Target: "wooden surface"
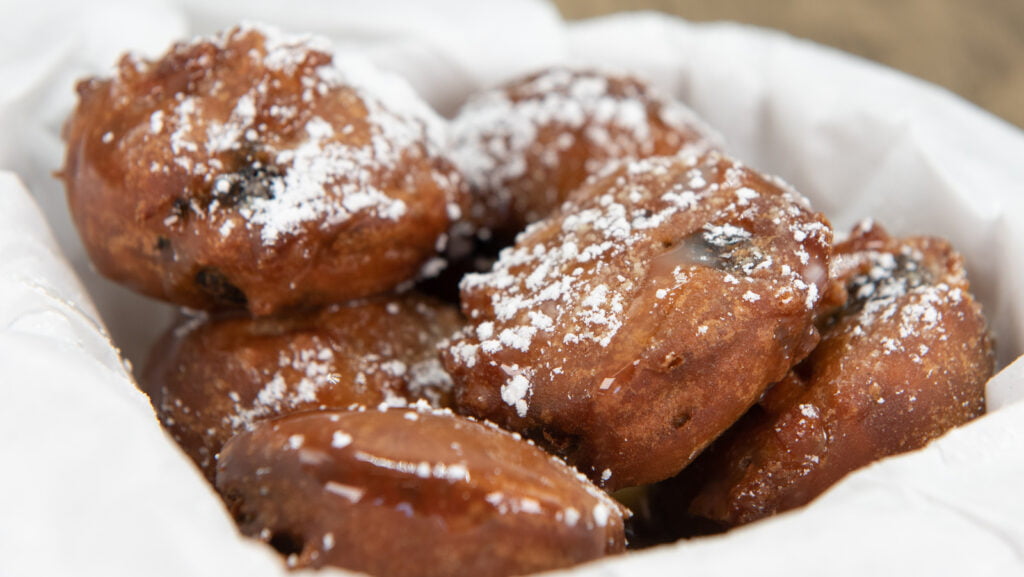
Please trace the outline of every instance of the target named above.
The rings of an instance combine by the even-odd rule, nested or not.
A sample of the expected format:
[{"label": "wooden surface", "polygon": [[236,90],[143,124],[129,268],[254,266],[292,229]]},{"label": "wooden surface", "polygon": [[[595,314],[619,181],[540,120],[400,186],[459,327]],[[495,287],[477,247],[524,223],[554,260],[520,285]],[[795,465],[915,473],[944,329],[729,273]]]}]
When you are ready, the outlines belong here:
[{"label": "wooden surface", "polygon": [[773,28],[866,57],[943,86],[1012,123],[1024,128],[1024,0],[641,0],[554,0],[567,19],[585,18],[627,10],[655,10],[678,15],[693,21],[731,20]]}]

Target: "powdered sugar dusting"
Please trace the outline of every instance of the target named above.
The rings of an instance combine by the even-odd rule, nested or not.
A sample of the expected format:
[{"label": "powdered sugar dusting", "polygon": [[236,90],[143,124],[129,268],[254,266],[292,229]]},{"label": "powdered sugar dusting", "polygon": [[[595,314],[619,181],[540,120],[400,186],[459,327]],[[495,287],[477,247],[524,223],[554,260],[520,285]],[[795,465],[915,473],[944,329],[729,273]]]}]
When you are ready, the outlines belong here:
[{"label": "powdered sugar dusting", "polygon": [[352,436],[345,432],[340,430],[337,430],[332,433],[331,447],[338,449],[343,448],[351,444],[353,440]]},{"label": "powdered sugar dusting", "polygon": [[509,405],[515,407],[517,414],[521,417],[525,417],[528,410],[527,396],[530,390],[530,382],[525,375],[519,373],[512,376],[501,388],[501,396],[503,401]]},{"label": "powdered sugar dusting", "polygon": [[[729,339],[729,323],[773,323],[780,317],[795,317],[794,338],[805,339],[823,285],[831,235],[831,227],[794,192],[767,184],[760,176],[715,151],[697,156],[655,157],[623,164],[582,187],[552,215],[527,227],[513,246],[504,250],[490,272],[465,275],[460,286],[464,311],[471,323],[454,337],[444,359],[466,393],[468,409],[528,433],[546,426],[542,443],[580,434],[575,419],[599,403],[615,406],[652,382],[642,376],[651,372],[688,371],[676,359],[701,353],[684,348],[692,342],[712,350],[721,339]],[[593,480],[610,488],[627,481],[613,458],[584,465]],[[607,521],[601,508],[581,514],[596,526]],[[667,354],[670,345],[684,352]]]},{"label": "powdered sugar dusting", "polygon": [[[177,168],[202,178],[210,187],[209,201],[192,202],[190,208],[199,218],[217,218],[222,211],[236,211],[265,245],[273,245],[312,226],[332,227],[359,215],[395,222],[406,216],[409,206],[384,184],[409,158],[437,154],[445,137],[443,122],[400,79],[388,77],[355,57],[333,57],[328,42],[307,37],[287,36],[267,26],[247,24],[210,38],[201,38],[177,50],[186,50],[207,42],[222,50],[251,40],[253,34],[262,40],[248,55],[268,73],[253,76],[251,88],[241,95],[228,94],[223,82],[214,83],[208,95],[179,94],[171,112],[158,111],[149,117],[149,137],[166,140]],[[288,143],[267,132],[267,117],[293,121],[300,117],[297,107],[279,104],[272,95],[280,74],[299,78],[303,89],[301,100],[307,105],[323,100],[348,98],[352,93],[365,109],[365,118],[324,118],[314,115],[302,119],[300,138]],[[243,168],[236,173],[225,169],[224,157],[259,149],[260,159],[247,157]],[[454,189],[447,172],[434,168],[432,177],[447,190]],[[215,109],[234,97],[227,118],[219,119]],[[449,203],[457,207],[453,192]]]},{"label": "powdered sugar dusting", "polygon": [[[417,399],[436,405],[443,403],[452,386],[451,376],[444,369],[435,351],[438,344],[455,325],[454,312],[417,298],[391,300],[374,304],[356,303],[326,310],[329,319],[275,336],[276,360],[267,362],[265,356],[258,362],[244,359],[250,354],[248,350],[237,351],[241,365],[231,370],[244,372],[244,376],[227,377],[228,382],[241,380],[239,391],[228,391],[215,399],[221,434],[228,435],[252,428],[260,420],[300,409],[328,406],[337,407],[336,403],[374,404],[381,401],[390,406],[406,406]],[[354,339],[346,323],[379,314],[381,324],[374,326],[384,337],[370,342]],[[205,406],[185,407],[180,398],[166,394],[161,411],[170,414],[209,409]],[[339,430],[332,439],[334,448],[345,447],[352,439]],[[198,329],[194,325],[202,321],[188,321],[182,339]],[[395,315],[387,313],[397,307]]]},{"label": "powdered sugar dusting", "polygon": [[915,336],[927,334],[941,340],[946,331],[943,311],[961,300],[966,282],[963,270],[956,270],[951,273],[932,270],[920,249],[911,240],[892,245],[891,250],[865,250],[849,255],[840,255],[833,266],[834,274],[840,274],[843,268],[866,262],[866,271],[851,277],[846,285],[851,296],[846,308],[855,312],[845,331],[854,336],[868,338],[877,333],[872,327],[884,323],[894,326],[894,330],[887,330],[880,339],[882,354],[889,355],[896,353],[906,355],[919,365],[930,350],[926,345],[907,347],[906,340]]},{"label": "powdered sugar dusting", "polygon": [[[314,403],[321,388],[329,385],[333,368],[334,352],[325,344],[314,338],[314,347],[296,350],[282,351],[279,360],[279,366],[283,369],[271,375],[250,404],[244,404],[239,396],[231,397],[235,404],[233,411],[225,417],[231,430],[251,430],[256,421],[269,416],[279,414],[299,406]],[[298,375],[298,381],[290,381],[290,375]]]},{"label": "powdered sugar dusting", "polygon": [[[683,145],[683,133],[688,139],[718,141],[717,135],[701,123],[689,109],[630,78],[589,71],[551,69],[514,85],[477,94],[464,106],[452,124],[452,158],[474,188],[485,193],[485,210],[502,215],[514,201],[508,184],[526,176],[529,167],[539,162],[548,170],[554,170],[561,161],[561,153],[581,142],[596,154],[588,161],[587,172],[598,173],[606,159],[642,158],[654,154],[653,125],[663,124],[679,132],[666,137]],[[539,134],[554,129],[559,133],[552,146],[539,145]],[[545,194],[551,200],[559,197],[557,182],[539,183],[549,189]]]},{"label": "powdered sugar dusting", "polygon": [[[752,232],[730,221],[705,226],[695,241],[706,249],[686,243],[649,262],[650,241],[672,222],[714,197],[723,197],[718,184],[702,172],[725,160],[715,152],[704,157],[646,159],[628,164],[602,181],[607,188],[599,196],[568,201],[556,218],[529,226],[517,245],[504,250],[491,272],[466,275],[461,286],[464,295],[489,294],[488,306],[477,312],[479,324],[461,334],[451,346],[457,361],[470,368],[479,362],[479,354],[498,355],[502,350],[528,352],[545,334],[564,333],[560,344],[566,347],[588,343],[608,348],[625,323],[627,309],[645,269],[671,280],[672,286],[656,287],[655,298],[666,299],[670,289],[688,283],[688,265],[729,266],[724,282],[737,285],[737,297],[753,304],[769,297],[785,302],[799,296],[811,310],[818,300],[817,282],[823,282],[824,272],[778,263],[751,242]],[[751,201],[760,196],[742,185],[742,177],[729,175],[740,165],[728,165],[725,178],[736,190],[732,203],[721,207],[721,215],[753,210]],[[824,247],[830,237],[830,228],[809,218],[795,218],[804,242]],[[506,382],[502,389],[502,399],[520,413],[527,385],[520,378]],[[678,163],[686,169],[681,180],[657,194],[650,187],[670,170],[680,171]],[[749,289],[752,278],[770,274],[779,279],[769,295]],[[610,262],[625,272],[610,282],[605,275]],[[541,233],[552,240],[542,243],[521,242]],[[703,182],[704,188],[690,189],[686,183]],[[790,207],[799,212],[801,206],[794,202]],[[783,206],[791,193],[784,192]]]}]

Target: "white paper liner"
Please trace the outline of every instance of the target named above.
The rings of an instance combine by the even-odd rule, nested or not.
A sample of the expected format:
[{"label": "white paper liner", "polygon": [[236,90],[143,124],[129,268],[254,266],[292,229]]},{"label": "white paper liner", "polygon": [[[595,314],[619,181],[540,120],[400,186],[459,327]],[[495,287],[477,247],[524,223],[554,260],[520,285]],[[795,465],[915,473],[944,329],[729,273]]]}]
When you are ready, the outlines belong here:
[{"label": "white paper liner", "polygon": [[[136,391],[99,318],[130,360],[141,362],[154,335],[165,328],[171,309],[114,286],[91,272],[66,212],[61,185],[51,176],[63,159],[60,126],[74,103],[74,79],[110,70],[121,52],[130,49],[158,56],[170,42],[246,20],[262,20],[294,32],[317,32],[403,76],[437,109],[450,114],[469,91],[557,62],[636,71],[689,103],[726,137],[731,151],[757,169],[779,174],[803,192],[843,230],[862,217],[873,216],[896,234],[935,234],[947,237],[966,255],[974,288],[995,328],[1002,364],[1019,357],[1024,338],[1024,236],[1018,224],[1024,214],[1024,137],[1019,131],[930,85],[837,52],[770,32],[732,25],[693,25],[657,14],[622,15],[565,27],[551,7],[539,2],[352,2],[139,2],[96,0],[89,2],[0,3],[0,17],[6,24],[0,49],[0,170],[0,249],[0,449],[5,465],[0,480],[0,575],[283,575],[281,560],[265,547],[239,537],[215,495],[161,430],[144,396]],[[1024,361],[1017,361],[989,384],[989,415],[944,437],[922,451],[884,461],[850,476],[811,506],[727,534],[619,557],[565,572],[573,575],[894,574],[1016,574],[1024,571],[1024,501],[1017,488],[1024,475]]]}]

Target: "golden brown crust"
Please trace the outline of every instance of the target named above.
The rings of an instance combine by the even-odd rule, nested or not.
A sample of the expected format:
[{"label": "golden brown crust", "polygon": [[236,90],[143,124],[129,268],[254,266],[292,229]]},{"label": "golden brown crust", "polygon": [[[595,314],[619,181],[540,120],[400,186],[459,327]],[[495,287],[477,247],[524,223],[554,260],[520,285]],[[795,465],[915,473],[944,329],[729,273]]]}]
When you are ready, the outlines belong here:
[{"label": "golden brown crust", "polygon": [[251,428],[257,421],[302,410],[409,403],[421,398],[438,407],[451,404],[451,380],[439,362],[436,350],[438,342],[450,336],[463,323],[457,309],[412,294],[399,297],[384,297],[328,307],[317,312],[254,319],[238,314],[223,314],[209,318],[184,318],[168,331],[152,351],[141,384],[151,398],[160,419],[183,448],[212,480],[217,452],[234,433]]},{"label": "golden brown crust", "polygon": [[328,50],[303,39],[277,37],[272,30],[242,26],[216,37],[177,45],[161,59],[153,62],[124,57],[113,79],[90,79],[79,84],[80,103],[66,126],[67,155],[63,172],[73,217],[92,260],[100,272],[147,295],[197,309],[247,308],[255,314],[270,314],[286,308],[321,305],[384,292],[415,276],[448,226],[450,214],[457,214],[461,184],[451,165],[434,153],[423,115],[392,106],[387,80],[375,84],[360,67],[339,63]]},{"label": "golden brown crust", "polygon": [[850,240],[837,246],[832,274],[849,290],[849,300],[824,330],[821,344],[807,360],[777,384],[703,464],[704,485],[689,508],[691,513],[731,527],[806,504],[849,472],[882,457],[916,449],[950,429],[984,413],[984,385],[994,369],[992,345],[980,307],[971,296],[960,256],[943,240],[932,238],[890,239],[879,227],[860,227]]},{"label": "golden brown crust", "polygon": [[624,548],[622,510],[596,488],[554,458],[504,431],[446,413],[406,410],[372,411],[360,412],[322,412],[298,414],[264,423],[234,438],[225,447],[218,465],[217,485],[244,533],[271,543],[288,556],[289,567],[339,566],[385,577],[477,576],[502,577],[564,567],[619,552]]},{"label": "golden brown crust", "polygon": [[609,490],[656,481],[674,475],[751,406],[770,383],[778,380],[818,342],[812,321],[826,277],[832,230],[824,218],[810,210],[801,196],[715,152],[700,157],[648,159],[623,166],[579,189],[554,215],[529,227],[488,274],[468,275],[462,283],[463,311],[470,323],[444,352],[445,364],[455,379],[458,409],[525,434],[568,460]]},{"label": "golden brown crust", "polygon": [[597,173],[607,162],[674,154],[689,145],[709,146],[717,138],[682,104],[665,97],[637,78],[588,70],[546,69],[492,90],[476,94],[462,107],[452,124],[452,158],[467,177],[472,192],[473,206],[469,215],[476,225],[498,236],[510,238],[523,227],[550,214],[589,176]]}]

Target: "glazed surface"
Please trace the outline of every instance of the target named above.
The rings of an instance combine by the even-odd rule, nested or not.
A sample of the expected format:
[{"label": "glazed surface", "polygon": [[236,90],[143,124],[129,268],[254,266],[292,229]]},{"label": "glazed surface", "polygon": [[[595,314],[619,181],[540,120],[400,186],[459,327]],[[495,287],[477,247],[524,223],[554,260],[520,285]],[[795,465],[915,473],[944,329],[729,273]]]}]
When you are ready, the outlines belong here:
[{"label": "glazed surface", "polygon": [[601,491],[553,457],[505,431],[444,412],[394,409],[386,411],[304,413],[262,423],[229,441],[218,465],[217,484],[244,532],[270,542],[287,555],[291,567],[334,565],[386,577],[475,575],[500,577],[561,568],[623,550],[622,510]]}]

